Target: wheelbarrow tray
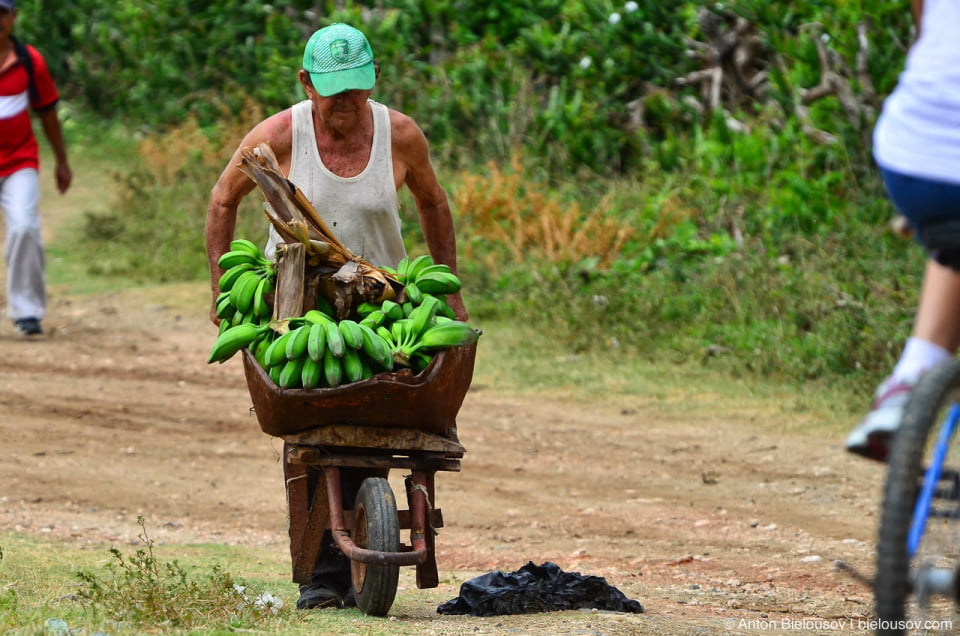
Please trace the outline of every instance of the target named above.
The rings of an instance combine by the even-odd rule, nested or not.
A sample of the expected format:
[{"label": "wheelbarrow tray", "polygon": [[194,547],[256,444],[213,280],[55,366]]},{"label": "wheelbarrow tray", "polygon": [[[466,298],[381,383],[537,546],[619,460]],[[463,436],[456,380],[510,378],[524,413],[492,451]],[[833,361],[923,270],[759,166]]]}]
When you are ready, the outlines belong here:
[{"label": "wheelbarrow tray", "polygon": [[244,370],[255,413],[262,431],[273,436],[281,437],[321,427],[344,426],[392,428],[410,428],[450,438],[456,439],[456,417],[472,380],[476,351],[476,343],[472,345],[455,347],[438,352],[429,366],[417,375],[407,368],[398,372],[384,372],[365,380],[331,388],[313,389],[283,389],[276,385],[248,350],[242,350]]}]

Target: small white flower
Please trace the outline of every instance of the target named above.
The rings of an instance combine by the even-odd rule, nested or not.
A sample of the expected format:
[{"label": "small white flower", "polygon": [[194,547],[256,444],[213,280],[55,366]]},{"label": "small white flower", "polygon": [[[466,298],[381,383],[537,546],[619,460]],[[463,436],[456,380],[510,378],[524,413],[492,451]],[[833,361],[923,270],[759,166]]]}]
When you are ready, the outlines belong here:
[{"label": "small white flower", "polygon": [[282,599],[274,596],[268,592],[262,592],[253,604],[259,610],[273,614],[277,614],[284,605]]},{"label": "small white flower", "polygon": [[589,69],[592,65],[592,59],[588,56],[584,56],[579,62],[579,67],[584,70]]},{"label": "small white flower", "polygon": [[829,43],[831,39],[830,35],[826,33],[822,33],[820,37],[821,41],[825,44]]},{"label": "small white flower", "polygon": [[624,10],[628,13],[636,12],[639,8],[638,3],[632,0],[629,1],[624,4]]},{"label": "small white flower", "polygon": [[611,25],[615,25],[619,23],[621,19],[621,15],[619,13],[615,12],[611,14],[610,15],[608,19]]}]

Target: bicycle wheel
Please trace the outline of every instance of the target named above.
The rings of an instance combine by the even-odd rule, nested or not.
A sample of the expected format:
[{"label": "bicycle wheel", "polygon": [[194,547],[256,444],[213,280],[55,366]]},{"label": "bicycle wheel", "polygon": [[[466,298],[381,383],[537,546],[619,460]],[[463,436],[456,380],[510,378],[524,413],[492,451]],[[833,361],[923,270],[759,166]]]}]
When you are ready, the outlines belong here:
[{"label": "bicycle wheel", "polygon": [[905,407],[902,421],[891,448],[878,535],[877,570],[874,586],[878,634],[932,633],[954,633],[957,614],[957,574],[960,562],[960,441],[955,434],[960,396],[960,361],[951,360],[927,372],[915,388]]},{"label": "bicycle wheel", "polygon": [[[355,499],[353,540],[358,547],[385,552],[400,552],[399,522],[395,497],[387,480],[379,477],[369,477],[363,481]],[[357,606],[363,613],[373,616],[386,616],[395,598],[399,576],[399,565],[373,565],[352,561],[351,566],[352,579]]]}]

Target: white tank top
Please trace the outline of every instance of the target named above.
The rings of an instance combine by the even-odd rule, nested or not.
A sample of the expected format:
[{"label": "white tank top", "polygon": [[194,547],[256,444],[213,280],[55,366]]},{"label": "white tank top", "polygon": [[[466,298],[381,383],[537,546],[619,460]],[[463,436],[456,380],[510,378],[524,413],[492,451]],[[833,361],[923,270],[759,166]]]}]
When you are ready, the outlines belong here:
[{"label": "white tank top", "polygon": [[896,89],[886,100],[874,131],[874,156],[881,167],[917,177],[960,184],[960,3],[956,0],[924,0],[920,37],[908,53],[905,69],[899,77]]},{"label": "white tank top", "polygon": [[[402,238],[399,205],[393,173],[391,132],[388,107],[371,100],[368,101],[373,113],[374,130],[370,157],[366,166],[359,174],[351,177],[341,177],[330,171],[322,162],[317,147],[310,101],[305,100],[292,106],[293,139],[289,178],[305,195],[339,240],[354,253],[376,266],[395,266],[406,254]],[[282,240],[271,225],[266,254],[273,255],[276,244]]]}]

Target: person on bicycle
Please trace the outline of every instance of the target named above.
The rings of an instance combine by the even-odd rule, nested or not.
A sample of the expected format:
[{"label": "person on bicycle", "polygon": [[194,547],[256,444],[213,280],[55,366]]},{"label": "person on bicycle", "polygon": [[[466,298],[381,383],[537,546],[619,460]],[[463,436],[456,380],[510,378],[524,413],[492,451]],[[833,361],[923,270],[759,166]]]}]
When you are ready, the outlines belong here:
[{"label": "person on bicycle", "polygon": [[960,344],[960,3],[955,0],[913,0],[914,15],[919,33],[907,56],[906,65],[892,94],[886,100],[874,131],[874,153],[889,197],[899,212],[910,221],[916,240],[926,249],[927,261],[912,333],[890,375],[878,387],[870,411],[848,436],[845,447],[852,453],[885,462],[892,437],[899,426],[905,404],[918,379],[928,369],[954,356]]},{"label": "person on bicycle", "polygon": [[0,0],[0,206],[3,210],[6,228],[5,255],[7,266],[7,315],[19,333],[28,336],[42,335],[46,306],[46,287],[39,207],[39,148],[32,128],[30,109],[36,114],[55,157],[55,181],[61,195],[70,187],[72,176],[57,110],[59,95],[42,55],[32,46],[17,41],[12,34],[17,12],[14,0]]},{"label": "person on bicycle", "polygon": [[[434,262],[447,264],[456,272],[456,240],[448,199],[434,172],[425,135],[412,118],[370,99],[379,71],[370,45],[363,33],[350,25],[336,23],[317,30],[307,41],[298,77],[307,99],[266,118],[246,134],[211,191],[205,233],[212,294],[211,319],[217,325],[216,304],[220,274],[218,261],[233,239],[239,203],[256,185],[239,170],[243,150],[267,141],[273,150],[284,173],[304,194],[347,248],[375,265],[395,267],[406,254],[401,229],[397,191],[406,184],[414,199],[423,235]],[[310,584],[301,585],[298,608],[341,607],[354,604],[349,561],[336,547],[328,530]],[[349,509],[364,477],[385,476],[383,471],[352,468],[341,470],[343,503]],[[469,318],[459,294],[449,296],[450,305],[460,320]]]}]

